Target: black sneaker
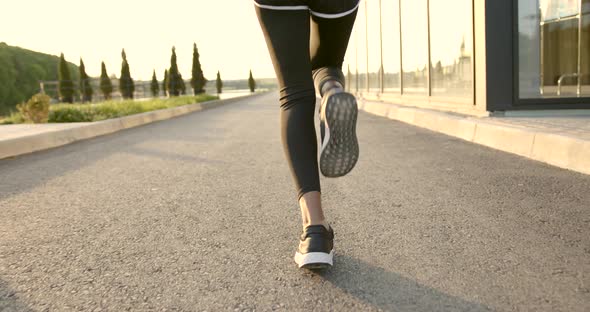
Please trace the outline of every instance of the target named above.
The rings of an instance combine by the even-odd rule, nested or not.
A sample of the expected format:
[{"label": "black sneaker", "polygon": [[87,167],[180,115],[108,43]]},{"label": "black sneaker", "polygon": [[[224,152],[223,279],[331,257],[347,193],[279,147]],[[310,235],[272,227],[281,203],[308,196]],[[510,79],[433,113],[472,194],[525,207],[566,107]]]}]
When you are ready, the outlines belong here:
[{"label": "black sneaker", "polygon": [[356,98],[352,94],[341,91],[329,92],[323,96],[320,111],[320,127],[322,142],[319,164],[321,173],[327,177],[338,177],[343,176],[350,172],[356,164],[359,157],[359,147],[356,135],[356,126],[358,111]]},{"label": "black sneaker", "polygon": [[314,269],[323,269],[333,265],[333,242],[334,234],[332,228],[328,230],[322,225],[312,225],[305,228],[300,238],[300,242],[296,253],[294,259],[299,268]]}]

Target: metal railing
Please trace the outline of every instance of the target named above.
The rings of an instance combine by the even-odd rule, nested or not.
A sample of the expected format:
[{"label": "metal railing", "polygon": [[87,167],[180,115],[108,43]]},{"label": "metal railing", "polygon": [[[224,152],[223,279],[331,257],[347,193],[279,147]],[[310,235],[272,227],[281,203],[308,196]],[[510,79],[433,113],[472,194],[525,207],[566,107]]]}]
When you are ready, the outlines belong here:
[{"label": "metal railing", "polygon": [[[107,98],[100,87],[101,79],[99,78],[90,78],[90,85],[93,91],[91,102],[97,102],[107,100],[119,100],[123,98],[120,88],[119,79],[113,78],[109,78],[113,89],[108,98]],[[39,81],[39,92],[47,95],[51,97],[54,103],[60,102],[60,81]],[[144,99],[153,97],[151,90],[151,81],[134,81],[133,85],[134,89],[133,94],[133,99]],[[67,81],[72,84],[65,90],[72,92],[73,102],[79,103],[86,102],[84,97],[85,85],[77,81]],[[165,97],[169,96],[168,92],[165,92],[161,81],[158,81],[159,87],[158,96]],[[189,80],[184,80],[185,86],[186,94],[192,94],[193,92]]]},{"label": "metal railing", "polygon": [[590,74],[581,74],[581,75],[577,73],[567,73],[569,74],[564,74],[559,77],[557,84],[557,95],[560,96],[564,79],[569,78],[577,78],[577,88],[576,88],[578,97],[579,96],[581,96],[581,88],[578,86],[586,86],[582,84],[582,79],[585,77],[590,77]]}]

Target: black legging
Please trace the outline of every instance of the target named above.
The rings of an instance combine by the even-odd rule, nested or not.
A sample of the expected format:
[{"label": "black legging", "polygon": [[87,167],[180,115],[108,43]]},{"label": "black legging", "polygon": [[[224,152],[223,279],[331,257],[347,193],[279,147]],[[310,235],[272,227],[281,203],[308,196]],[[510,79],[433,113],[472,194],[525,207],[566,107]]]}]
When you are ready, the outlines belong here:
[{"label": "black legging", "polygon": [[314,89],[320,90],[324,82],[332,80],[339,81],[344,87],[344,77],[341,68],[356,15],[359,0],[256,0],[256,10],[269,50],[280,88],[281,126],[283,146],[295,183],[299,198],[305,193],[313,191],[321,192],[317,159],[317,141],[314,123],[316,95]]}]

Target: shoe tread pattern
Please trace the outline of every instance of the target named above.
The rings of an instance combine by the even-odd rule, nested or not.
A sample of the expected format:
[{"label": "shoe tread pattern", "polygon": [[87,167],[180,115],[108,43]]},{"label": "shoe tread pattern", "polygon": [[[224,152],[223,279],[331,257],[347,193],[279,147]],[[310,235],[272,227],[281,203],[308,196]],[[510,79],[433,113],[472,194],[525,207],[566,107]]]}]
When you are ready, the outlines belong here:
[{"label": "shoe tread pattern", "polygon": [[327,145],[322,151],[320,157],[320,170],[325,177],[337,177],[344,176],[352,170],[358,161],[359,155],[359,147],[356,132],[356,126],[358,111],[357,103],[355,97],[349,93],[338,93],[330,96],[326,101],[325,114],[325,121],[330,132]]}]

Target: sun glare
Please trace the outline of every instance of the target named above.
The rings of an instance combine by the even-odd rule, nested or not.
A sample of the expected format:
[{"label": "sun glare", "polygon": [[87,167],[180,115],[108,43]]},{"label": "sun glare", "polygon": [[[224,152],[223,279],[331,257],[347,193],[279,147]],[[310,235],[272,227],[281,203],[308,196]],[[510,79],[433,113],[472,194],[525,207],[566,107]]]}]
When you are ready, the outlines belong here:
[{"label": "sun glare", "polygon": [[126,49],[133,79],[149,80],[155,68],[159,80],[170,65],[171,47],[176,46],[179,68],[184,77],[190,77],[193,42],[197,43],[205,75],[211,81],[219,69],[225,79],[246,79],[251,68],[256,77],[273,77],[274,73],[251,1],[239,0],[208,1],[202,0],[139,1],[135,0],[117,1],[113,0],[91,1],[55,0],[51,1],[31,0],[20,0],[2,4],[4,13],[0,21],[0,42],[40,52],[57,55],[63,52],[69,61],[78,65],[80,56],[84,60],[89,76],[100,76],[100,62],[105,61],[109,74],[120,75],[121,49]]}]

